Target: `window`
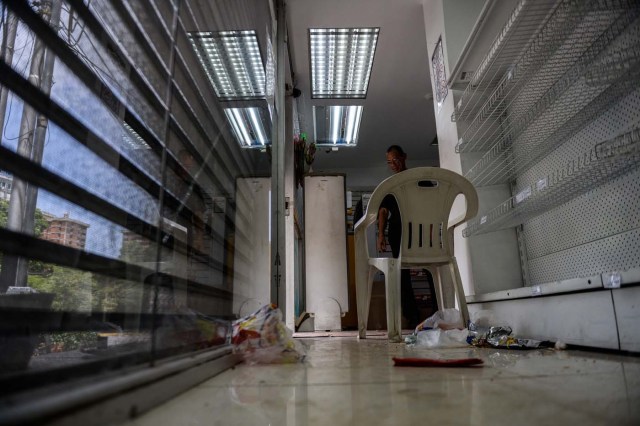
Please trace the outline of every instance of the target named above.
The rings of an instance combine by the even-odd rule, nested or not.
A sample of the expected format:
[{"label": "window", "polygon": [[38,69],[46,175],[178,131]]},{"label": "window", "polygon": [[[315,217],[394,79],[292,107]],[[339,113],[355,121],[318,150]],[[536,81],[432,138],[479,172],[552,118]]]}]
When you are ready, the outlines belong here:
[{"label": "window", "polygon": [[[7,92],[10,105],[33,122],[39,116],[48,118],[47,129],[28,142],[36,148],[24,156],[25,138],[4,138],[19,133],[21,114],[5,115],[0,153],[0,169],[10,174],[14,184],[11,199],[0,198],[0,385],[0,409],[4,409],[7,397],[57,382],[129,367],[143,368],[163,359],[228,345],[231,319],[235,319],[233,261],[243,255],[233,252],[235,238],[247,238],[237,224],[235,181],[242,176],[268,175],[271,169],[265,153],[240,147],[219,98],[197,49],[192,49],[193,34],[220,33],[220,18],[227,16],[209,1],[183,0],[176,11],[170,1],[145,1],[138,2],[69,0],[52,2],[51,10],[44,10],[46,2],[0,2],[1,6],[18,19],[16,51],[10,64],[0,60],[0,87]],[[270,21],[254,24],[264,32],[252,34],[251,49],[272,45]],[[264,128],[257,131],[258,142],[268,142],[272,115],[260,115]],[[225,210],[215,213],[208,206],[210,199],[222,200]],[[7,219],[9,211],[25,220]],[[264,87],[264,65],[258,80]],[[1,188],[12,189],[5,180]]]}]

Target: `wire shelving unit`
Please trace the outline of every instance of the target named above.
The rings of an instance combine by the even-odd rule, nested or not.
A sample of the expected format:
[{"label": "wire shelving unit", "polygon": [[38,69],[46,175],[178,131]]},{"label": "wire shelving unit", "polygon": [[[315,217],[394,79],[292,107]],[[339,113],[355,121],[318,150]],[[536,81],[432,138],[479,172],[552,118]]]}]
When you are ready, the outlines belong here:
[{"label": "wire shelving unit", "polygon": [[[568,90],[586,74],[593,63],[612,54],[616,46],[629,37],[628,30],[640,13],[638,4],[634,7],[619,1],[610,1],[604,9],[596,1],[583,1],[578,3],[568,0],[563,0],[518,60],[509,67],[485,102],[468,124],[456,147],[457,152],[485,151],[491,147],[514,139]],[[585,93],[584,97],[588,98],[589,94]]]},{"label": "wire shelving unit", "polygon": [[502,30],[494,40],[487,54],[479,66],[457,104],[452,115],[452,121],[465,120],[473,116],[478,109],[485,103],[486,95],[494,89],[507,71],[530,43],[532,35],[538,31],[540,26],[549,16],[557,0],[521,0],[514,9]]},{"label": "wire shelving unit", "polygon": [[637,168],[640,163],[640,128],[635,128],[617,137],[597,145],[586,153],[568,162],[566,166],[540,179],[535,183],[526,187],[509,199],[496,207],[485,215],[471,220],[463,231],[463,236],[467,237],[516,226],[592,190],[600,185],[613,180]]}]

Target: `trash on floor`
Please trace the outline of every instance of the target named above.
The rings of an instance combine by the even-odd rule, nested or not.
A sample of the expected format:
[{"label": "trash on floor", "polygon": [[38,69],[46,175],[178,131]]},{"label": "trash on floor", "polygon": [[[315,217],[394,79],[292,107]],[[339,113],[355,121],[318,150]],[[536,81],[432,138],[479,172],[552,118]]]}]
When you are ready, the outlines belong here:
[{"label": "trash on floor", "polygon": [[293,363],[302,361],[305,355],[301,344],[293,339],[292,333],[283,322],[281,312],[273,303],[262,307],[252,314],[233,322],[232,344],[234,353],[241,354],[245,361],[251,364]]},{"label": "trash on floor", "polygon": [[503,349],[534,349],[540,347],[543,342],[538,340],[518,338],[512,335],[512,328],[503,321],[499,319],[490,311],[478,311],[472,320],[469,325],[467,341],[470,344],[476,346],[484,346]]},{"label": "trash on floor", "polygon": [[532,349],[544,346],[548,343],[536,340],[519,338],[512,335],[512,328],[492,311],[478,311],[473,314],[468,329],[463,327],[463,322],[461,314],[457,309],[450,308],[448,309],[440,310],[418,325],[413,333],[405,337],[405,343],[422,347],[435,348],[462,347],[470,345],[490,347],[504,349]]},{"label": "trash on floor", "polygon": [[465,327],[460,312],[454,308],[446,308],[448,309],[439,310],[416,327],[416,332],[423,330],[434,329],[438,328],[443,330],[458,329],[464,329]]},{"label": "trash on floor", "polygon": [[415,336],[415,342],[413,342],[416,346],[427,347],[429,348],[462,347],[470,345],[467,343],[468,329],[457,330],[459,329],[444,330],[436,329],[431,329],[429,330],[423,330],[418,332]]},{"label": "trash on floor", "polygon": [[417,358],[405,358],[393,357],[394,366],[403,366],[426,367],[460,367],[479,366],[483,364],[482,360],[478,358],[448,359],[439,359]]},{"label": "trash on floor", "polygon": [[200,345],[203,347],[209,347],[229,343],[230,331],[230,326],[229,321],[224,321],[205,315],[198,313],[196,313],[195,325],[200,333]]},{"label": "trash on floor", "polygon": [[467,338],[468,330],[464,327],[461,314],[457,309],[450,308],[438,311],[417,326],[414,333],[405,338],[405,343],[420,346],[432,348],[457,347],[468,346]]}]

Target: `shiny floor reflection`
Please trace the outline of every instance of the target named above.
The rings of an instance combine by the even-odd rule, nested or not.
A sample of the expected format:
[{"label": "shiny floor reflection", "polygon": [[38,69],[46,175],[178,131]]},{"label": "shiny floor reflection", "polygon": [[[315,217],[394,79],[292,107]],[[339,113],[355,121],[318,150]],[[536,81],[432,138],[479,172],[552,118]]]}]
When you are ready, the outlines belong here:
[{"label": "shiny floor reflection", "polygon": [[[472,348],[434,350],[389,343],[384,339],[357,340],[353,337],[321,337],[301,340],[307,350],[306,362],[293,365],[240,365],[209,380],[128,424],[141,426],[160,425],[385,425],[409,424],[466,425],[513,424],[524,425],[556,424],[607,425],[640,424],[640,357],[577,351],[556,351],[551,349],[518,351]],[[481,368],[437,368],[393,367],[392,356],[421,357],[444,359],[475,357],[483,359],[485,363]]]}]

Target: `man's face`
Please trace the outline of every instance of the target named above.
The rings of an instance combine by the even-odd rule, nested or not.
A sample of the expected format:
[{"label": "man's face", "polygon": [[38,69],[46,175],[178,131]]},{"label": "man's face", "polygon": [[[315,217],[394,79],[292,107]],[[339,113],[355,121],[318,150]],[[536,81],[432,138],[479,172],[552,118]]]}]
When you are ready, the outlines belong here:
[{"label": "man's face", "polygon": [[395,173],[398,173],[406,169],[405,162],[405,156],[400,154],[394,150],[390,152],[386,153],[386,159],[388,167]]},{"label": "man's face", "polygon": [[179,155],[179,160],[181,164],[187,171],[192,172],[196,169],[196,162],[193,156],[189,153],[185,151],[182,151]]}]

